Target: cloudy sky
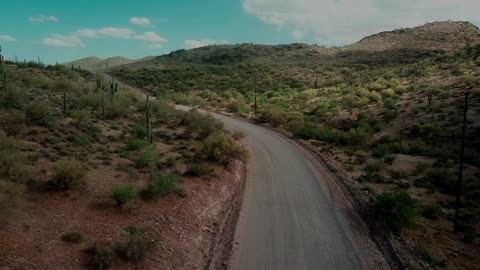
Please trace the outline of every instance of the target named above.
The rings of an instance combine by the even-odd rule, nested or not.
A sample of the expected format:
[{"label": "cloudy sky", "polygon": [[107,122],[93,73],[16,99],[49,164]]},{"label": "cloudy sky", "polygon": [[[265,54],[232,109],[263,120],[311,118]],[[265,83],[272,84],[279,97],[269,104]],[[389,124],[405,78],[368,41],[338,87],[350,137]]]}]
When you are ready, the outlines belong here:
[{"label": "cloudy sky", "polygon": [[342,45],[354,42],[365,36],[381,31],[414,26],[437,20],[466,20],[479,25],[480,0],[277,0],[177,0],[173,1],[151,0],[122,1],[118,0],[91,0],[75,1],[53,0],[15,0],[2,3],[2,16],[0,16],[0,42],[8,58],[16,56],[20,59],[36,59],[38,55],[47,63],[63,62],[89,56],[109,57],[120,55],[132,58],[138,58],[148,55],[158,55],[182,48],[191,48],[214,44],[231,44],[249,42],[268,44],[290,43],[294,42],[315,43],[330,46]]}]

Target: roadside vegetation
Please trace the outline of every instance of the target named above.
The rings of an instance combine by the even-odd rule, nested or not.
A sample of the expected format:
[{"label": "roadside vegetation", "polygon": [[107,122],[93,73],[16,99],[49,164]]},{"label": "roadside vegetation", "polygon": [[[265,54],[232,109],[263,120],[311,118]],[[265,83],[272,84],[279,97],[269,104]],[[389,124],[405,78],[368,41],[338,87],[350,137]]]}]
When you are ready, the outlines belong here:
[{"label": "roadside vegetation", "polygon": [[[35,257],[39,252],[30,250],[26,245],[42,250],[46,242],[54,242],[55,256],[70,256],[61,259],[66,263],[60,267],[75,268],[81,263],[96,269],[106,269],[122,261],[138,265],[150,259],[157,246],[175,227],[169,224],[175,218],[184,218],[174,209],[187,202],[191,187],[198,189],[198,183],[206,186],[207,182],[198,178],[215,179],[216,175],[228,175],[230,162],[248,157],[245,148],[224,129],[221,123],[209,116],[193,110],[188,112],[176,111],[170,103],[162,99],[145,101],[144,97],[119,87],[117,81],[73,67],[54,66],[37,63],[1,62],[0,106],[0,218],[1,238],[17,244],[23,252],[21,256]],[[18,250],[3,241],[0,250],[0,265],[19,254]],[[147,218],[165,215],[173,216],[153,223]],[[41,261],[39,268],[56,268],[56,265],[41,265],[47,261]],[[212,142],[212,138],[223,138],[222,142]],[[110,235],[119,235],[118,240],[111,240]],[[88,256],[88,262],[84,261],[84,250]],[[206,148],[216,153],[213,158]],[[20,268],[31,268],[24,265],[16,265]],[[47,257],[52,254],[44,250]]]},{"label": "roadside vegetation", "polygon": [[[113,70],[113,74],[154,93],[158,96],[182,104],[209,108],[268,125],[289,133],[295,138],[308,141],[328,159],[336,172],[346,177],[359,200],[369,207],[376,228],[381,229],[390,238],[408,248],[402,253],[412,268],[433,267],[462,268],[471,269],[480,263],[475,254],[479,252],[480,190],[480,95],[480,46],[469,45],[464,49],[445,52],[413,53],[415,57],[404,52],[375,53],[375,58],[347,53],[335,59],[325,56],[325,61],[315,61],[306,57],[322,50],[301,44],[269,47],[245,44],[236,46],[212,46],[189,51],[178,51],[155,59],[148,68],[122,67]],[[464,162],[465,160],[459,233],[452,234],[464,97],[466,90],[470,93]],[[234,141],[217,134],[204,134],[205,142],[201,152],[207,159],[222,162],[232,157],[243,158],[243,152],[228,146]],[[229,154],[227,158],[217,152],[218,148]],[[162,68],[156,68],[154,63],[162,63]],[[258,112],[255,116],[255,99]]]}]

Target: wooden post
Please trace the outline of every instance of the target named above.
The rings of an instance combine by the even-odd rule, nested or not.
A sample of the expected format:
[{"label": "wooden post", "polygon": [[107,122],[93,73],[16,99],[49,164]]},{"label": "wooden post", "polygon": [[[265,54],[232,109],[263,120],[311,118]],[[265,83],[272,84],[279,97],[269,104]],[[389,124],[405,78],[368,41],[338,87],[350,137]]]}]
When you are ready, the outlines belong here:
[{"label": "wooden post", "polygon": [[463,118],[463,122],[461,142],[460,152],[459,159],[459,171],[457,184],[456,191],[456,203],[455,207],[454,228],[454,233],[457,233],[459,224],[458,223],[460,207],[461,201],[460,202],[461,196],[462,185],[463,169],[463,160],[465,141],[466,126],[467,118],[468,104],[468,100],[469,92],[465,92],[464,113]]}]

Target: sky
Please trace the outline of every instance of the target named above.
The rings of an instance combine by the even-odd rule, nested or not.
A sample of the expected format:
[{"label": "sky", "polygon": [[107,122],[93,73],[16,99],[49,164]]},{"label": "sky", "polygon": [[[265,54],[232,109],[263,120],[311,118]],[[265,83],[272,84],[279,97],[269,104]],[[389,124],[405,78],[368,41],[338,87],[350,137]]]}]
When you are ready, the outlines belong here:
[{"label": "sky", "polygon": [[8,60],[17,55],[19,60],[32,60],[40,57],[43,62],[51,64],[57,62],[61,63],[89,56],[107,57],[122,56],[129,58],[140,58],[145,56],[165,54],[178,49],[188,49],[213,44],[257,43],[265,44],[281,44],[298,42],[331,46],[346,45],[357,41],[363,37],[382,31],[415,26],[430,22],[442,20],[455,20],[469,21],[480,26],[478,11],[480,7],[480,0],[262,0],[137,0],[133,1],[117,0],[89,0],[77,1],[55,0],[11,0],[1,3],[0,30],[0,43]]}]

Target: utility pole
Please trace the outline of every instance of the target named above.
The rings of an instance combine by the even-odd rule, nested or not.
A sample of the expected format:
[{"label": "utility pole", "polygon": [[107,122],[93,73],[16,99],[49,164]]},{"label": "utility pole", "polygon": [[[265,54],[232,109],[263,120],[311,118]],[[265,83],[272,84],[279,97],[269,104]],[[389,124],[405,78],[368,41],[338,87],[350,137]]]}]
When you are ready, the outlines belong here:
[{"label": "utility pole", "polygon": [[456,191],[456,203],[455,207],[454,228],[454,233],[457,233],[459,224],[458,224],[460,205],[461,191],[462,187],[463,167],[463,160],[465,141],[466,126],[467,118],[468,104],[468,100],[469,92],[465,92],[465,100],[464,107],[463,122],[460,153],[459,160],[459,171],[457,184]]},{"label": "utility pole", "polygon": [[254,91],[254,114],[256,118],[257,115],[257,74],[255,74]]}]

